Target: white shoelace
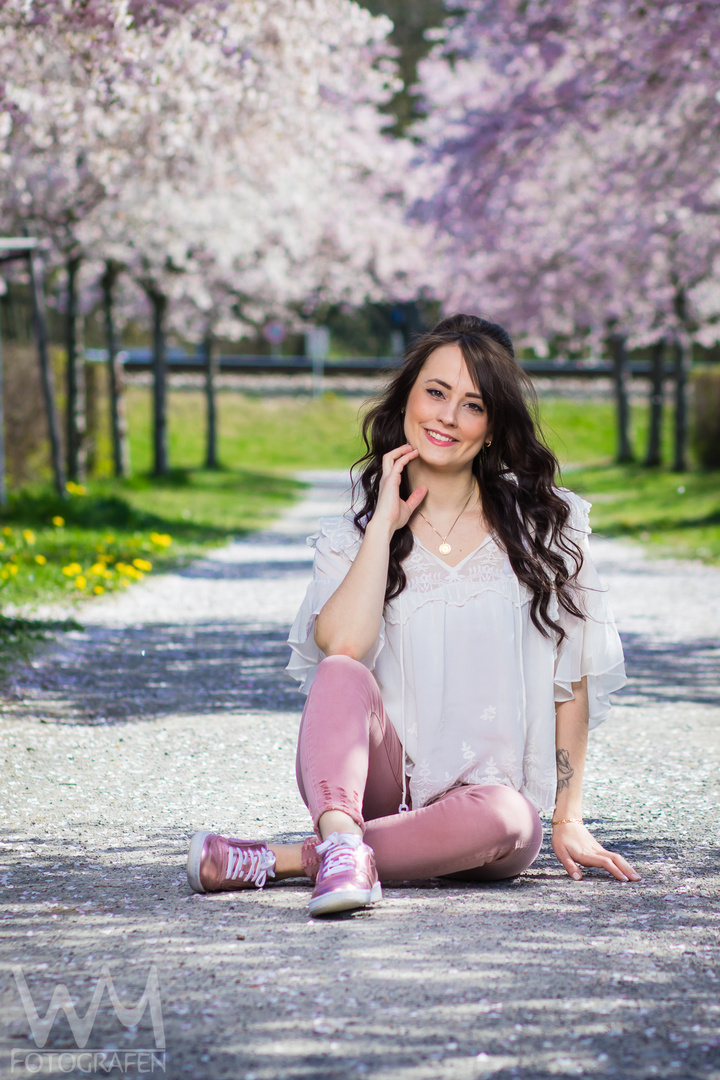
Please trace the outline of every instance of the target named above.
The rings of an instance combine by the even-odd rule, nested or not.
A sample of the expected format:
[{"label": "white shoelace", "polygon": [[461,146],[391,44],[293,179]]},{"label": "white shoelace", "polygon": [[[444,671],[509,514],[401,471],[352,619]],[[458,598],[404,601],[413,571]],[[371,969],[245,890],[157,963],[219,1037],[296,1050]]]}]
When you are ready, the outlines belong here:
[{"label": "white shoelace", "polygon": [[[228,861],[226,871],[226,879],[238,879],[250,882],[261,888],[265,885],[268,876],[275,878],[274,870],[276,861],[273,852],[268,849],[258,851],[228,846]],[[243,867],[246,857],[251,861],[248,870],[243,875]]]},{"label": "white shoelace", "polygon": [[355,834],[342,834],[334,832],[324,841],[316,847],[317,854],[322,856],[322,872],[325,877],[346,870],[351,870],[355,869],[354,851],[363,844],[362,836]]}]

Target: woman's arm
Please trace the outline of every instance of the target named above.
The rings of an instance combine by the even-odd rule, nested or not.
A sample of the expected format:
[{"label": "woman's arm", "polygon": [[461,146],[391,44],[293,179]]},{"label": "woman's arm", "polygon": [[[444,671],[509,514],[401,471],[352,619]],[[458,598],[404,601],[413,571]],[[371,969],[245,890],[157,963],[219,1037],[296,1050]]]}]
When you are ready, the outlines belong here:
[{"label": "woman's arm", "polygon": [[619,881],[640,880],[639,876],[621,855],[605,850],[592,836],[582,822],[582,783],[587,745],[589,711],[588,706],[587,679],[572,684],[574,699],[556,704],[556,737],[557,793],[553,821],[563,823],[554,825],[552,831],[552,844],[556,855],[570,876],[577,881],[582,877],[580,866],[597,866],[607,870]]},{"label": "woman's arm", "polygon": [[314,633],[316,644],[327,655],[343,654],[362,661],[376,641],[380,628],[386,591],[390,541],[395,531],[405,525],[428,491],[425,487],[418,488],[404,502],[399,493],[402,470],[418,453],[406,444],[383,456],[383,472],[375,511],[367,526],[361,547],[346,576],[316,618]]}]

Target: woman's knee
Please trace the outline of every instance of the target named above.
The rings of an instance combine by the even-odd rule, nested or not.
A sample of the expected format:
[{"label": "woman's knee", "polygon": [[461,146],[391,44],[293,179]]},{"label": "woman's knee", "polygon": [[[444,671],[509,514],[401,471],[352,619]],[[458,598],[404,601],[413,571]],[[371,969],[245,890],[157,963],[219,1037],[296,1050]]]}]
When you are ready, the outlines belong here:
[{"label": "woman's knee", "polygon": [[477,827],[485,833],[491,828],[505,838],[508,850],[520,848],[539,848],[542,840],[542,826],[539,816],[527,798],[515,789],[502,785],[473,785],[467,788],[467,795],[470,811],[477,819]]},{"label": "woman's knee", "polygon": [[355,692],[363,690],[374,692],[378,690],[376,681],[372,675],[362,663],[344,654],[334,654],[326,657],[319,663],[310,692],[321,690],[326,692],[343,694],[351,690]]}]

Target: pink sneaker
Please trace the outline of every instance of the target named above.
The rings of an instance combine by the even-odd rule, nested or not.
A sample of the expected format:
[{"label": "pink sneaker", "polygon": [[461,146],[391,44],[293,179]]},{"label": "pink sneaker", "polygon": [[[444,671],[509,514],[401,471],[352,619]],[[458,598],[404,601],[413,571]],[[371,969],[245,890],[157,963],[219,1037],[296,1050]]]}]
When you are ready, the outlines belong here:
[{"label": "pink sneaker", "polygon": [[360,835],[350,834],[341,834],[334,832],[315,849],[322,859],[309,905],[310,915],[315,916],[350,910],[375,903],[382,898],[382,889],[378,877],[372,849],[364,843]]},{"label": "pink sneaker", "polygon": [[208,832],[198,832],[192,837],[187,864],[187,876],[191,889],[201,893],[252,887],[263,888],[268,877],[274,877],[275,856],[265,842],[254,842],[228,838]]}]

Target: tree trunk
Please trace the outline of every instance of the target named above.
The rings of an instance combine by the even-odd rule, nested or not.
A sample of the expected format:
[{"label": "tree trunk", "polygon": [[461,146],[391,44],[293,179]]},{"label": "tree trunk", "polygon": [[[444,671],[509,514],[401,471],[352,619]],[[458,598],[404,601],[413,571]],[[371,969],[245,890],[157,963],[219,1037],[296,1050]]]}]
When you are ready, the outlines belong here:
[{"label": "tree trunk", "polygon": [[81,262],[80,256],[72,256],[66,262],[67,280],[66,343],[67,357],[66,439],[67,471],[69,479],[76,482],[83,481],[86,477],[87,466],[86,457],[86,405],[82,332],[77,293],[77,277]]},{"label": "tree trunk", "polygon": [[98,416],[97,369],[94,362],[86,362],[83,366],[85,385],[85,405],[86,421],[85,454],[86,470],[88,476],[94,475],[97,459],[96,454],[97,450]]},{"label": "tree trunk", "polygon": [[661,465],[662,459],[661,447],[662,433],[665,342],[662,338],[652,346],[651,361],[650,421],[647,453],[645,461],[645,466],[654,467]]},{"label": "tree trunk", "polygon": [[688,430],[688,379],[691,351],[688,339],[683,335],[679,335],[674,342],[675,409],[675,440],[673,468],[675,472],[684,472],[688,469],[687,454]]},{"label": "tree trunk", "polygon": [[114,470],[115,477],[122,478],[128,476],[130,465],[128,432],[124,393],[124,371],[122,362],[119,358],[117,336],[114,318],[113,295],[114,285],[119,272],[118,265],[108,261],[101,281],[105,324],[109,397]]},{"label": "tree trunk", "polygon": [[153,289],[148,289],[148,295],[152,304],[153,316],[153,403],[154,475],[159,477],[168,474],[167,438],[167,378],[166,355],[165,320],[167,305],[167,297]]},{"label": "tree trunk", "polygon": [[217,419],[216,396],[216,379],[218,372],[218,359],[216,346],[213,337],[212,330],[208,328],[203,345],[205,364],[206,425],[206,451],[205,468],[210,469],[217,469],[219,465],[217,451]]},{"label": "tree trunk", "polygon": [[629,431],[630,416],[629,397],[629,375],[628,356],[625,336],[620,334],[612,334],[611,341],[614,369],[614,379],[617,414],[617,452],[616,459],[619,464],[625,464],[633,461],[633,454]]},{"label": "tree trunk", "polygon": [[32,251],[28,256],[33,308],[33,320],[38,352],[50,443],[54,482],[57,493],[63,498],[67,497],[60,438],[60,425],[55,397],[53,374],[49,356],[42,265],[38,255]]}]

